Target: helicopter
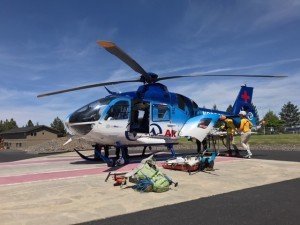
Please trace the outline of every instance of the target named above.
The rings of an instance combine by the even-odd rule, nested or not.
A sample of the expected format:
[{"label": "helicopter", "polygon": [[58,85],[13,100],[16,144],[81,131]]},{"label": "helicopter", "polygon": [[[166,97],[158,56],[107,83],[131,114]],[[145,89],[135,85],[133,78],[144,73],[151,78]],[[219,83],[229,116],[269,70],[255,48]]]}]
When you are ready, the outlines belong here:
[{"label": "helicopter", "polygon": [[[166,80],[184,78],[207,77],[245,77],[278,78],[286,76],[266,75],[247,75],[213,74],[179,75],[159,77],[156,73],[148,72],[131,57],[114,43],[109,41],[97,41],[98,45],[121,60],[141,76],[137,79],[97,83],[45,93],[37,96],[37,98],[97,87],[104,86],[109,95],[92,102],[80,108],[69,115],[66,119],[65,124],[70,134],[75,138],[81,138],[96,143],[95,151],[101,159],[111,166],[116,163],[107,155],[101,155],[101,148],[105,147],[107,151],[109,147],[114,147],[122,150],[122,156],[127,158],[127,148],[133,146],[144,146],[144,151],[146,146],[162,145],[167,147],[175,157],[175,153],[173,146],[178,143],[179,138],[183,137],[187,137],[202,141],[209,133],[218,121],[221,115],[230,116],[238,120],[238,113],[242,110],[246,111],[249,118],[253,124],[257,124],[257,116],[252,104],[252,100],[253,88],[245,85],[242,86],[234,104],[232,112],[229,112],[199,108],[195,101],[181,94],[169,92],[167,86],[159,82]],[[132,91],[119,93],[109,90],[106,86],[124,83],[134,83],[142,83],[136,91]],[[83,159],[90,159],[77,151],[76,151]],[[67,143],[73,140],[70,138]]]}]

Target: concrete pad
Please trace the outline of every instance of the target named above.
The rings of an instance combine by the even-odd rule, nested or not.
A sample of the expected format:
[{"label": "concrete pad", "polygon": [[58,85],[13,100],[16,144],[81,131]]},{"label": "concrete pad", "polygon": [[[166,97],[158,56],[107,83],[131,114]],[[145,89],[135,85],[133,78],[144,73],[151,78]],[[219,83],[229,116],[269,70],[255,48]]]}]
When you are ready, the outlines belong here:
[{"label": "concrete pad", "polygon": [[[113,181],[104,182],[108,168],[102,164],[80,164],[64,160],[58,161],[53,157],[42,157],[9,165],[0,164],[1,173],[0,182],[3,177],[30,176],[37,174],[43,178],[45,173],[50,173],[68,171],[71,175],[77,171],[86,171],[79,174],[64,177],[21,181],[16,183],[0,183],[0,213],[1,223],[6,224],[71,224],[109,217],[156,207],[178,203],[242,189],[283,181],[300,177],[300,162],[291,162],[253,159],[249,160],[245,159],[226,158],[226,162],[220,156],[215,165],[216,170],[211,173],[198,173],[191,175],[185,172],[166,170],[162,170],[172,179],[179,182],[179,186],[164,193],[140,193],[132,190],[113,186]],[[82,161],[73,158],[71,153],[60,155],[60,159],[71,159],[77,161]],[[93,174],[87,171],[96,171]]]}]

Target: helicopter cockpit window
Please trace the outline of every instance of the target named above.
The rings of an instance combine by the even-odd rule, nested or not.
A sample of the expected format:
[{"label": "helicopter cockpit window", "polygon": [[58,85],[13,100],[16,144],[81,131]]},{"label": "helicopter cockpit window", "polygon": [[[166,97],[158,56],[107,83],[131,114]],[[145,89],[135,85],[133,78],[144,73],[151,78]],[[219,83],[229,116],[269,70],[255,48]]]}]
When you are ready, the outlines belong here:
[{"label": "helicopter cockpit window", "polygon": [[101,112],[104,107],[105,106],[111,102],[116,97],[110,96],[93,102],[79,109],[72,114],[71,115],[69,119],[69,122],[72,123],[87,122],[91,122],[99,120],[101,116]]},{"label": "helicopter cockpit window", "polygon": [[154,122],[165,121],[169,121],[170,119],[170,110],[168,106],[166,105],[158,104],[154,104],[152,108],[152,121]]},{"label": "helicopter cockpit window", "polygon": [[128,119],[129,109],[129,102],[127,101],[120,101],[118,102],[110,108],[105,118],[105,120],[117,120]]}]

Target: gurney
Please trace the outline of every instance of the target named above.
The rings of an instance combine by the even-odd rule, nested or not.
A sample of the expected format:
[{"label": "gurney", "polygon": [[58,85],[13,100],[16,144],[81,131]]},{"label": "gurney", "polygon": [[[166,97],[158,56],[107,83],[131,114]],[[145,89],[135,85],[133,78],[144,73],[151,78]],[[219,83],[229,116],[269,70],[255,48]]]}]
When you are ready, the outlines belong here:
[{"label": "gurney", "polygon": [[178,170],[182,171],[189,172],[189,175],[192,172],[198,171],[213,170],[214,165],[214,161],[218,153],[214,152],[209,156],[205,156],[205,152],[198,156],[194,156],[178,157],[166,160],[161,166],[165,169]]}]

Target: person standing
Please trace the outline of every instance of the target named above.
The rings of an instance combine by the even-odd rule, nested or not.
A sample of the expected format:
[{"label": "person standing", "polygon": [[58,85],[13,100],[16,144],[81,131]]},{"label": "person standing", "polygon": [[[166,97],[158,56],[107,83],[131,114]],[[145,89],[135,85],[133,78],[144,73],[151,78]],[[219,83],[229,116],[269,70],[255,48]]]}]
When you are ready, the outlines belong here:
[{"label": "person standing", "polygon": [[244,111],[240,111],[239,115],[241,119],[240,127],[239,130],[241,133],[241,144],[243,148],[247,151],[247,156],[246,154],[245,158],[250,158],[252,157],[252,153],[250,150],[249,141],[251,134],[251,129],[253,125],[252,124],[246,116],[247,113]]},{"label": "person standing", "polygon": [[235,142],[234,135],[236,134],[237,130],[237,129],[234,124],[233,119],[229,118],[228,119],[225,115],[221,115],[220,120],[224,122],[224,124],[221,128],[226,130],[226,147],[229,154],[232,155],[232,151],[231,146],[232,146],[234,151],[237,157],[239,155],[239,151],[237,147]]},{"label": "person standing", "polygon": [[[198,154],[202,154],[203,152],[207,150],[208,145],[207,142],[207,138],[204,138],[202,142],[200,142],[197,138],[196,140],[197,148],[197,152]],[[203,145],[203,149],[202,147]]]}]

